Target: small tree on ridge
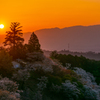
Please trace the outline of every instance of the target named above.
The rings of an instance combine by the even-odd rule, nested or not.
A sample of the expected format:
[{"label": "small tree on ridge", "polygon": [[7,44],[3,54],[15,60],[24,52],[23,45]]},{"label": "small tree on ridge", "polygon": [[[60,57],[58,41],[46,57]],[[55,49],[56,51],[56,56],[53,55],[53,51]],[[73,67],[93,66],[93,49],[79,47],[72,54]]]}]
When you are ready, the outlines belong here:
[{"label": "small tree on ridge", "polygon": [[41,51],[39,41],[37,37],[34,33],[34,31],[31,35],[31,36],[28,42],[28,48],[29,52],[40,52]]}]

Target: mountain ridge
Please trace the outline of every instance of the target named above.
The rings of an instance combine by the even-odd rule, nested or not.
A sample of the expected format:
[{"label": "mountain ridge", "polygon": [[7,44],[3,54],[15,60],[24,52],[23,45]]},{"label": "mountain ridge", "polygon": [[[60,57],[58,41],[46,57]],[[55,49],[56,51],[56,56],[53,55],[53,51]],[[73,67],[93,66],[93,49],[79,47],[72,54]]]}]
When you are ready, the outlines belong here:
[{"label": "mountain ridge", "polygon": [[[68,44],[70,44],[70,48],[69,49],[73,51],[93,51],[98,52],[100,50],[99,46],[100,47],[99,43],[100,41],[99,36],[100,38],[100,25],[95,25],[91,26],[76,26],[64,28],[60,29],[61,28],[44,29],[35,31],[35,35],[36,33],[37,35],[40,39],[39,39],[43,45],[44,50],[46,48],[48,50],[54,50],[58,49],[56,50],[67,49],[68,51]],[[50,46],[49,47],[44,43],[46,41],[47,44],[48,42]],[[45,41],[42,40],[45,39]],[[58,42],[59,46],[57,44]],[[45,37],[47,38],[42,38]],[[55,39],[52,39],[53,38]]]},{"label": "mountain ridge", "polygon": [[[99,40],[100,34],[100,25],[83,26],[79,25],[77,26],[76,26],[61,28],[61,29],[57,27],[55,28],[49,28],[37,30],[36,29],[35,34],[38,36],[42,49],[49,50],[62,50],[64,49],[72,51],[85,52],[90,51],[99,52],[100,50],[100,38]],[[27,32],[23,34],[24,40],[25,38],[25,43],[27,43],[29,39],[32,32]],[[0,38],[0,42],[1,44],[4,40],[5,35],[0,35],[1,39]]]}]

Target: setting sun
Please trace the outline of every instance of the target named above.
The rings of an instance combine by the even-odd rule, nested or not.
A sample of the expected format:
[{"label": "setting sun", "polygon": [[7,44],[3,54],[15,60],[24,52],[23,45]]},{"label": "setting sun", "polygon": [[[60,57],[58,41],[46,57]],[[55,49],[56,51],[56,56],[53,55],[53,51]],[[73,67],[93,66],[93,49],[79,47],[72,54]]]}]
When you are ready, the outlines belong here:
[{"label": "setting sun", "polygon": [[4,25],[2,24],[0,24],[0,29],[3,29],[4,27]]}]

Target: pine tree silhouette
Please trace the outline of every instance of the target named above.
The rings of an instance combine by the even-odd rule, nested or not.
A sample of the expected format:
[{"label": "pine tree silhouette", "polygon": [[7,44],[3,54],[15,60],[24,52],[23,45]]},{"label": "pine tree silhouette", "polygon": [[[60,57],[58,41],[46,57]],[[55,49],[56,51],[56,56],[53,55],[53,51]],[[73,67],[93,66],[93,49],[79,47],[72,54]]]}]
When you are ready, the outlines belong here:
[{"label": "pine tree silhouette", "polygon": [[16,53],[18,45],[23,43],[24,41],[24,39],[22,37],[23,34],[21,28],[23,26],[20,26],[20,23],[16,22],[12,22],[10,27],[10,31],[5,32],[7,33],[4,43],[3,41],[4,46],[5,46],[9,45],[10,47],[9,51],[15,60],[16,56],[15,58],[16,54]]},{"label": "pine tree silhouette", "polygon": [[28,42],[28,48],[29,52],[40,52],[41,51],[39,41],[37,37],[34,33],[34,31],[31,35],[31,36]]},{"label": "pine tree silhouette", "polygon": [[24,34],[20,31],[23,31],[19,28],[23,27],[19,25],[21,24],[17,22],[12,22],[10,28],[11,31],[7,31],[6,33],[7,33],[5,40],[3,43],[4,43],[4,46],[10,45],[12,47],[13,45],[14,51],[16,46],[19,42],[20,43],[24,42],[24,40],[21,36]]}]

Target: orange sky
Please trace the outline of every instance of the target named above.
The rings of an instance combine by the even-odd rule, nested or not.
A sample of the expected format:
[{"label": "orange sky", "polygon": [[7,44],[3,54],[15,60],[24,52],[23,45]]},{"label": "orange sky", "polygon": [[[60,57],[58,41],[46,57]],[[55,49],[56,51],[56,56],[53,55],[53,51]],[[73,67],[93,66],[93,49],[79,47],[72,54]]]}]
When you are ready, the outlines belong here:
[{"label": "orange sky", "polygon": [[89,25],[93,25],[100,24],[100,0],[0,0],[0,24],[4,24],[5,26],[5,28],[1,30],[0,28],[0,34],[4,33],[4,32],[9,30],[10,24],[12,22],[20,22],[23,27],[24,28],[22,28],[24,32],[31,32],[39,29],[48,28],[52,28],[57,27],[61,28],[78,25],[85,25],[83,26]]}]

